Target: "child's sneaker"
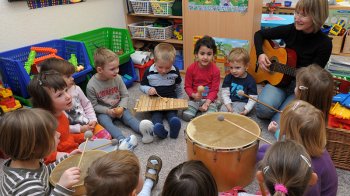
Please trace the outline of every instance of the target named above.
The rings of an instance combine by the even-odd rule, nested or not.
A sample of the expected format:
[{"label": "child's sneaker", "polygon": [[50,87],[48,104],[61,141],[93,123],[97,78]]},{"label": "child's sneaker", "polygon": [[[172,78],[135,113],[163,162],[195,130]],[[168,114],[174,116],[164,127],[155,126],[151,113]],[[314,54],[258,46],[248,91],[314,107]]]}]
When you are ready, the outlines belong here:
[{"label": "child's sneaker", "polygon": [[130,136],[119,141],[119,148],[117,149],[122,150],[126,150],[133,151],[134,149],[137,145],[137,139],[135,135],[130,135]]},{"label": "child's sneaker", "polygon": [[178,117],[175,117],[171,118],[169,122],[170,130],[170,138],[176,139],[178,137],[180,129],[181,129],[181,122],[179,118]]},{"label": "child's sneaker", "polygon": [[168,132],[169,131],[165,130],[164,125],[160,123],[156,123],[154,126],[154,131],[153,129],[154,134],[158,136],[159,138],[164,139],[167,137],[168,133]]},{"label": "child's sneaker", "polygon": [[154,126],[152,122],[148,120],[142,120],[140,123],[139,128],[142,135],[142,142],[146,144],[149,143],[153,142],[153,138],[152,134]]}]

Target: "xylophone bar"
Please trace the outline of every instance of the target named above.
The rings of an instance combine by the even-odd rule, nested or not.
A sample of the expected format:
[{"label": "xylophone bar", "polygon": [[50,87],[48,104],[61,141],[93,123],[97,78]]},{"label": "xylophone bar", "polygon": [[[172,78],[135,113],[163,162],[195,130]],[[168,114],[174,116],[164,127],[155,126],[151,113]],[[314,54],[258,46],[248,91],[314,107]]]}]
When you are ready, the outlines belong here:
[{"label": "xylophone bar", "polygon": [[135,108],[134,108],[136,112],[144,112],[153,111],[172,110],[187,109],[188,107],[188,101],[184,99],[165,98],[146,96],[148,95],[142,95],[139,100],[136,101]]}]

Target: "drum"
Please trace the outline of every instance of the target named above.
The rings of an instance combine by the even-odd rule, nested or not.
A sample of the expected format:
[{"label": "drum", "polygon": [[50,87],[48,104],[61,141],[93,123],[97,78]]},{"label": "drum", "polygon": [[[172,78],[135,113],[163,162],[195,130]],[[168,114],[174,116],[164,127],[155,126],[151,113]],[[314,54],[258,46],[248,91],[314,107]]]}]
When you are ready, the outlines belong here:
[{"label": "drum", "polygon": [[[105,139],[95,139],[92,141],[88,141],[87,145],[86,146],[86,151],[91,150],[101,150],[106,152],[110,152],[116,150],[118,146],[114,146],[111,144],[111,140]],[[79,150],[83,151],[85,143],[86,142],[84,142],[80,144],[78,148]]]},{"label": "drum", "polygon": [[[84,179],[86,176],[87,170],[93,161],[106,154],[107,154],[107,152],[96,150],[92,150],[94,151],[86,151],[83,156],[80,166],[81,173],[80,180],[77,184],[72,187],[75,189],[75,193],[72,195],[85,195],[86,191],[84,185]],[[50,178],[50,183],[54,186],[56,185],[64,171],[72,167],[77,166],[80,158],[81,154],[77,154],[72,156],[65,159],[57,165],[51,173]]]},{"label": "drum", "polygon": [[223,115],[225,119],[230,121],[258,135],[261,133],[260,129],[257,123],[245,116],[230,113],[220,112],[203,115],[195,118],[189,123],[185,132],[186,138],[188,160],[200,160],[206,165],[213,175],[218,186],[219,191],[225,191],[231,189],[235,186],[240,186],[245,187],[251,183],[255,175],[256,156],[259,142],[256,137],[225,121],[220,121],[217,119],[219,115]]}]

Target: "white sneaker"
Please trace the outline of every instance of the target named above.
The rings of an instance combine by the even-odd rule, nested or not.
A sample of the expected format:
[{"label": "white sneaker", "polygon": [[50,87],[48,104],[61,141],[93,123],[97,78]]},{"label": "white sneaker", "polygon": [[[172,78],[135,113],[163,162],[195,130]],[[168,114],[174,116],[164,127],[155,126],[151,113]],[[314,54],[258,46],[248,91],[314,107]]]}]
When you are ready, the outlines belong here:
[{"label": "white sneaker", "polygon": [[153,128],[154,126],[152,122],[148,120],[142,120],[140,123],[139,128],[142,135],[142,142],[145,144],[153,142],[153,138],[152,134],[153,132]]},{"label": "white sneaker", "polygon": [[126,150],[133,151],[134,149],[137,145],[137,139],[135,135],[130,135],[130,136],[126,138],[119,141],[119,148],[117,149],[122,150]]}]

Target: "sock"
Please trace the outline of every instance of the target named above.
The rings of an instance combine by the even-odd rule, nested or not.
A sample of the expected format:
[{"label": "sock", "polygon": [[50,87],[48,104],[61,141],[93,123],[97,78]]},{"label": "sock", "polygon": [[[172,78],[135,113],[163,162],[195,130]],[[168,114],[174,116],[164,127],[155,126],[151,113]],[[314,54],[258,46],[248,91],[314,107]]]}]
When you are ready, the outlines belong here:
[{"label": "sock", "polygon": [[168,131],[166,131],[163,124],[157,123],[154,125],[154,134],[158,136],[159,138],[164,139],[167,137],[168,133]]},{"label": "sock", "polygon": [[[142,188],[142,189],[138,195],[139,196],[149,196],[151,195],[151,191],[154,184],[154,181],[150,179],[146,178],[144,182],[144,184]],[[156,174],[156,171],[153,169],[149,169],[147,172],[151,174]],[[158,161],[156,160],[150,160],[150,162],[154,165],[158,164]]]}]

